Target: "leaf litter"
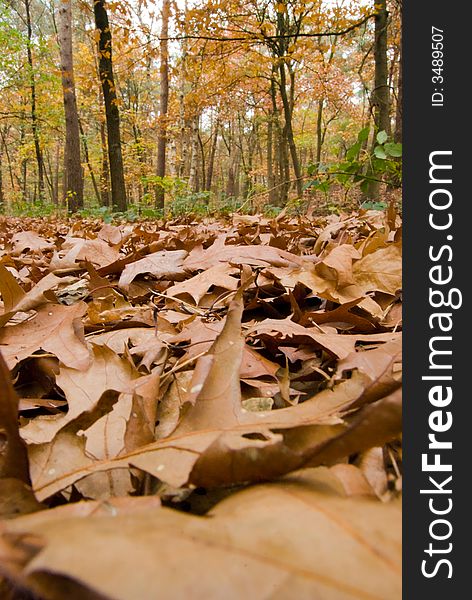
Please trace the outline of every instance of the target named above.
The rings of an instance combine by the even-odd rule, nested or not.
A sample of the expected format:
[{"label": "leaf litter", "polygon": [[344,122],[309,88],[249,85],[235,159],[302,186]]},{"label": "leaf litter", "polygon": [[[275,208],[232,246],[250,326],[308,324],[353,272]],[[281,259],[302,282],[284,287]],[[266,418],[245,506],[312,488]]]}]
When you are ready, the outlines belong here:
[{"label": "leaf litter", "polygon": [[149,598],[279,598],[300,597],[393,599],[400,597],[401,383],[401,222],[375,210],[316,219],[231,217],[217,222],[210,219],[108,225],[92,220],[0,220],[0,349],[1,355],[0,488],[2,492],[0,532],[0,592],[13,599],[26,592],[40,598],[144,599]]}]

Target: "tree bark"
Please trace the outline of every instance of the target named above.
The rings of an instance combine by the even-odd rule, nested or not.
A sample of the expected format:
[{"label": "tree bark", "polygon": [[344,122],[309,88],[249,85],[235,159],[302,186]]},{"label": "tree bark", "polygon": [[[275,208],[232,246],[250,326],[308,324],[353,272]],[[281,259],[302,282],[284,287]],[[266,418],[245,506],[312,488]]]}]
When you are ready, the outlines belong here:
[{"label": "tree bark", "polygon": [[104,0],[94,0],[94,12],[96,29],[99,33],[98,49],[99,59],[99,71],[104,100],[107,129],[108,155],[110,172],[112,205],[115,209],[122,212],[127,210],[127,202],[121,145],[120,120],[117,95],[114,80],[112,50],[112,36]]},{"label": "tree bark", "polygon": [[58,12],[58,34],[61,64],[62,85],[66,128],[64,162],[64,182],[63,189],[64,199],[68,206],[69,212],[75,212],[84,205],[83,195],[84,183],[80,147],[80,131],[76,97],[73,64],[72,41],[72,19],[71,0],[60,0]]},{"label": "tree bark", "polygon": [[383,130],[388,131],[389,127],[389,116],[390,106],[388,82],[387,34],[388,20],[388,13],[386,7],[386,0],[376,0],[376,5],[378,9],[375,16],[375,47],[374,51],[375,67],[375,87],[372,96],[372,103],[374,110],[374,115],[375,123],[379,131]]},{"label": "tree bark", "polygon": [[189,183],[189,187],[192,192],[197,192],[199,187],[198,176],[198,162],[199,146],[198,142],[199,128],[199,117],[198,115],[193,118],[192,122],[191,139],[191,158],[190,162]]},{"label": "tree bark", "polygon": [[316,158],[316,163],[318,169],[321,162],[321,155],[324,136],[323,135],[322,118],[323,114],[324,100],[320,99],[318,102],[317,121],[317,135]]},{"label": "tree bark", "polygon": [[35,79],[34,72],[34,65],[32,51],[32,26],[30,8],[30,0],[24,0],[27,30],[27,57],[30,73],[31,118],[31,121],[38,175],[38,194],[40,202],[44,200],[44,165],[40,142],[38,125],[36,100],[37,100]]},{"label": "tree bark", "polygon": [[274,69],[272,73],[270,92],[271,92],[272,112],[272,120],[274,127],[273,131],[275,142],[274,154],[277,158],[278,170],[278,176],[276,182],[274,176],[274,183],[276,187],[273,199],[274,205],[279,206],[285,205],[288,199],[288,193],[290,177],[290,173],[287,146],[287,140],[283,133],[282,128],[280,123],[279,110],[277,103],[275,72]]},{"label": "tree bark", "polygon": [[85,162],[88,168],[90,174],[95,195],[96,199],[99,205],[101,202],[100,191],[98,186],[93,168],[90,159],[87,140],[80,119],[79,120],[79,129],[83,147],[84,153]]},{"label": "tree bark", "polygon": [[267,125],[267,176],[268,200],[270,205],[275,205],[277,200],[277,195],[275,187],[274,161],[273,142],[273,113],[271,113],[268,118]]},{"label": "tree bark", "polygon": [[[375,66],[374,89],[371,96],[371,106],[373,110],[376,132],[383,131],[388,132],[390,128],[389,123],[390,101],[389,97],[387,43],[388,13],[386,7],[386,0],[376,0],[376,4],[377,10],[375,16],[375,35],[374,56]],[[370,183],[367,195],[371,199],[375,199],[379,196],[380,184],[377,180]],[[374,131],[374,146],[376,135]]]},{"label": "tree bark", "polygon": [[398,70],[397,94],[396,105],[394,140],[397,144],[402,142],[402,130],[403,126],[402,119],[403,97],[403,82],[402,67],[403,63],[402,50],[402,43],[400,39]]},{"label": "tree bark", "polygon": [[[161,178],[165,177],[166,171],[166,155],[167,133],[167,121],[169,90],[168,42],[168,32],[170,12],[170,0],[163,0],[162,11],[162,19],[160,49],[160,79],[159,124],[157,151],[157,164],[156,175]],[[156,188],[156,208],[164,209],[164,188],[158,185]]]},{"label": "tree bark", "polygon": [[292,118],[292,107],[287,92],[287,85],[286,78],[285,63],[281,62],[279,67],[280,79],[280,89],[284,114],[284,136],[286,137],[288,144],[292,161],[296,183],[296,188],[298,197],[301,197],[303,194],[302,175],[298,155],[293,133]]},{"label": "tree bark", "polygon": [[215,157],[217,146],[218,139],[219,121],[219,117],[217,117],[216,120],[213,133],[213,137],[210,152],[206,177],[205,186],[205,190],[210,191],[211,189],[213,176]]},{"label": "tree bark", "polygon": [[101,205],[109,208],[111,204],[110,200],[110,178],[108,158],[108,154],[106,130],[105,123],[100,120],[100,130],[101,152],[102,158],[100,180],[100,189]]}]

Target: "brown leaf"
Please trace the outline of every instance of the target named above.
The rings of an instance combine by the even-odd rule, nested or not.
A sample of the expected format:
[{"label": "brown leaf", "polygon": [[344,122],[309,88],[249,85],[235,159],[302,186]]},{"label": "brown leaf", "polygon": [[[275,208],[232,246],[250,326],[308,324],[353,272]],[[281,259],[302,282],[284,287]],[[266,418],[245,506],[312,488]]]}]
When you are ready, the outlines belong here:
[{"label": "brown leaf", "polygon": [[118,392],[129,392],[138,374],[126,358],[121,358],[106,346],[92,346],[93,359],[87,370],[81,371],[68,367],[61,367],[56,379],[56,383],[62,390],[68,402],[68,410],[66,414],[60,414],[53,417],[38,417],[27,424],[21,431],[22,437],[30,444],[42,444],[52,440],[56,433],[83,413],[92,411],[96,406],[104,393],[111,390]]},{"label": "brown leaf", "polygon": [[354,453],[362,452],[371,448],[383,445],[399,436],[402,429],[402,390],[397,390],[388,396],[374,403],[364,407],[356,414],[347,430],[327,442],[322,449],[305,464],[313,466],[330,463]]},{"label": "brown leaf", "polygon": [[173,285],[165,291],[168,296],[173,297],[183,294],[188,294],[194,299],[197,306],[203,297],[208,291],[211,286],[216,286],[228,290],[236,290],[238,285],[238,280],[230,275],[238,271],[226,264],[214,266],[183,282]]},{"label": "brown leaf", "polygon": [[102,268],[119,260],[121,256],[118,250],[112,247],[102,239],[90,239],[67,237],[61,247],[61,251],[55,254],[51,260],[50,268],[56,272],[66,270],[73,270],[80,267],[77,263],[85,261],[89,262],[97,268]]},{"label": "brown leaf", "polygon": [[191,383],[201,387],[194,405],[190,406],[175,433],[177,435],[215,426],[223,429],[227,424],[234,425],[234,412],[241,409],[240,372],[244,341],[241,331],[241,319],[243,308],[242,300],[239,295],[232,302],[222,331],[208,352],[213,358],[212,366],[203,383]]},{"label": "brown leaf", "polygon": [[274,335],[277,340],[282,340],[290,345],[294,343],[305,344],[314,343],[338,358],[343,359],[348,357],[354,352],[356,344],[360,341],[375,343],[395,339],[399,337],[398,333],[391,332],[380,334],[355,334],[347,335],[325,332],[321,327],[304,327],[288,319],[266,319],[248,329],[247,335],[257,337]]},{"label": "brown leaf", "polygon": [[31,483],[30,482],[27,453],[25,445],[19,434],[18,421],[18,398],[13,388],[8,369],[0,352],[0,478],[10,478],[17,479],[27,484]]},{"label": "brown leaf", "polygon": [[224,263],[237,264],[243,264],[257,266],[272,266],[279,267],[298,266],[303,264],[303,259],[295,255],[271,246],[252,245],[242,246],[224,245],[219,242],[215,242],[212,246],[205,250],[196,251],[192,251],[184,262],[185,269],[193,270],[208,269]]},{"label": "brown leaf", "polygon": [[334,476],[338,478],[343,487],[344,491],[347,496],[375,496],[375,493],[369,481],[365,476],[361,469],[352,464],[347,464],[341,463],[333,466],[330,470]]},{"label": "brown leaf", "polygon": [[183,265],[187,252],[183,250],[177,250],[173,251],[161,251],[150,254],[146,257],[126,265],[120,277],[119,283],[119,287],[126,291],[133,280],[139,275],[144,273],[148,273],[152,275],[157,279],[166,278],[173,280],[183,279],[185,276]]},{"label": "brown leaf", "polygon": [[[0,316],[0,319],[3,319],[5,315],[13,311],[14,307],[23,299],[25,293],[12,274],[0,263],[0,291],[3,302],[3,315]],[[5,321],[2,321],[2,326]]]},{"label": "brown leaf", "polygon": [[346,357],[338,363],[336,378],[342,378],[346,371],[352,370],[356,369],[366,375],[371,383],[371,392],[377,398],[384,396],[401,385],[401,372],[402,346],[401,336],[399,336],[391,341],[374,348],[355,352]]},{"label": "brown leaf", "polygon": [[29,292],[25,293],[16,281],[14,277],[0,264],[0,289],[4,303],[4,312],[0,317],[0,327],[7,323],[16,312],[27,312],[51,301],[51,297],[44,293],[59,289],[77,280],[70,277],[60,278],[51,273],[40,280]]},{"label": "brown leaf", "polygon": [[12,254],[17,255],[22,254],[25,250],[36,251],[49,250],[54,248],[54,244],[39,235],[35,231],[29,230],[27,231],[22,231],[14,234],[11,241],[13,246]]},{"label": "brown leaf", "polygon": [[[308,483],[302,479],[257,487],[235,494],[215,506],[208,518],[191,516],[166,508],[139,507],[135,512],[121,512],[119,505],[86,517],[70,515],[70,507],[60,507],[48,512],[43,519],[41,513],[11,521],[5,527],[4,538],[11,540],[35,539],[38,546],[23,559],[25,564],[21,571],[28,588],[41,594],[45,579],[51,585],[57,577],[66,577],[87,586],[98,594],[118,600],[153,600],[159,597],[188,597],[215,600],[223,597],[233,600],[248,596],[256,600],[270,597],[287,598],[299,597],[350,600],[365,598],[371,600],[397,600],[401,590],[401,514],[399,504],[340,497],[313,475]],[[91,512],[86,503],[80,510],[85,515]]]},{"label": "brown leaf", "polygon": [[90,362],[89,352],[83,340],[83,329],[80,319],[85,313],[87,309],[87,305],[81,301],[71,306],[55,305],[51,304],[40,308],[34,318],[16,325],[5,327],[0,330],[0,347],[10,370],[21,361],[39,350],[53,353],[64,364],[71,368],[85,370]]},{"label": "brown leaf", "polygon": [[401,246],[398,244],[393,244],[378,250],[365,256],[354,264],[353,273],[356,283],[364,292],[373,291],[379,291],[394,295],[402,287],[402,273]]},{"label": "brown leaf", "polygon": [[330,278],[324,278],[317,274],[314,266],[307,262],[300,268],[288,270],[276,269],[271,269],[271,271],[281,282],[285,287],[292,288],[298,283],[302,283],[320,297],[341,304],[357,301],[359,306],[375,317],[382,318],[384,313],[381,308],[371,297],[367,296],[363,288],[357,284],[347,285],[343,287],[337,287],[336,281]]},{"label": "brown leaf", "polygon": [[354,259],[361,259],[361,254],[351,245],[347,244],[343,244],[334,247],[322,260],[315,265],[315,272],[324,279],[333,280],[336,288],[354,284],[352,265]]},{"label": "brown leaf", "polygon": [[385,465],[383,447],[374,447],[367,450],[361,454],[356,462],[359,468],[368,482],[379,498],[385,497],[388,490],[388,480]]}]

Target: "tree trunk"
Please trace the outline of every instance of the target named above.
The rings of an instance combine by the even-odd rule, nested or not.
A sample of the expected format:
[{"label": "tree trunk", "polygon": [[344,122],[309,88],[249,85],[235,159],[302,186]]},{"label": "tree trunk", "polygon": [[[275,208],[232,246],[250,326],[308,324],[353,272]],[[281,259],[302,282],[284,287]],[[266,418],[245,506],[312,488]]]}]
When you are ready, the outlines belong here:
[{"label": "tree trunk", "polygon": [[[160,49],[160,96],[159,119],[159,126],[157,150],[157,164],[156,175],[161,178],[165,177],[166,169],[167,120],[169,91],[168,43],[168,31],[170,11],[170,0],[163,0],[162,11],[162,19]],[[156,208],[164,209],[164,188],[158,185],[156,188]]]},{"label": "tree trunk", "polygon": [[[388,13],[386,7],[386,0],[376,0],[376,4],[377,10],[375,16],[375,36],[374,55],[375,67],[374,88],[371,98],[371,105],[373,109],[376,131],[389,131],[389,115],[390,107],[388,81],[387,33],[388,19]],[[372,181],[369,185],[367,196],[371,199],[375,199],[379,196],[380,183],[377,181]],[[376,135],[374,131],[374,146]]]},{"label": "tree trunk", "polygon": [[112,45],[112,36],[104,0],[94,0],[94,8],[95,24],[99,34],[98,48],[99,60],[99,71],[104,100],[107,129],[108,155],[111,181],[111,194],[113,207],[119,211],[126,211],[127,203],[121,144],[119,108],[113,72]]},{"label": "tree trunk", "polygon": [[26,15],[27,35],[27,57],[30,73],[31,116],[32,129],[38,173],[38,194],[40,202],[44,200],[44,166],[42,153],[40,143],[37,114],[36,97],[36,88],[34,72],[34,67],[32,51],[32,27],[30,9],[30,0],[24,0],[25,11]]},{"label": "tree trunk", "polygon": [[81,163],[79,120],[78,116],[74,77],[72,45],[72,21],[71,0],[60,0],[58,14],[58,34],[61,64],[62,85],[66,128],[64,162],[64,184],[63,188],[64,198],[68,206],[69,212],[76,212],[79,208],[83,208],[83,190],[84,186],[83,171]]},{"label": "tree trunk", "polygon": [[2,144],[7,160],[8,169],[11,188],[12,192],[16,190],[14,174],[11,160],[7,142],[5,141],[7,140],[8,128],[4,130],[0,130],[0,134],[2,139]]},{"label": "tree trunk", "polygon": [[372,102],[374,109],[374,113],[375,123],[379,131],[383,130],[388,131],[389,127],[389,115],[390,107],[388,81],[387,37],[388,17],[388,13],[386,7],[386,0],[376,0],[376,6],[378,6],[378,10],[375,16],[375,88],[372,95]]},{"label": "tree trunk", "polygon": [[321,162],[321,156],[323,141],[324,135],[323,137],[322,118],[323,114],[324,100],[320,99],[318,102],[317,121],[317,135],[316,158],[316,163],[318,169]]},{"label": "tree trunk", "polygon": [[55,204],[58,205],[59,203],[59,166],[60,150],[60,146],[59,142],[56,142],[55,153],[54,164],[53,187],[53,192],[55,200]]},{"label": "tree trunk", "polygon": [[403,62],[402,57],[402,42],[400,40],[398,70],[397,96],[396,103],[395,126],[394,135],[394,140],[397,144],[402,142],[402,130],[403,126],[402,119],[403,97],[403,88],[402,84],[403,80],[402,71],[402,66]]},{"label": "tree trunk", "polygon": [[286,138],[289,148],[296,181],[296,188],[298,197],[301,197],[303,194],[302,175],[297,151],[294,138],[292,123],[292,110],[291,103],[287,94],[285,63],[281,62],[279,67],[280,79],[280,89],[284,114],[284,137]]},{"label": "tree trunk", "polygon": [[274,154],[277,158],[278,170],[278,176],[275,182],[276,189],[274,195],[273,201],[275,206],[281,206],[285,205],[288,199],[288,193],[290,177],[290,173],[287,148],[287,141],[284,135],[280,124],[279,111],[277,104],[275,73],[273,68],[270,90],[272,106],[272,121],[275,128],[273,130],[275,142]]},{"label": "tree trunk", "polygon": [[228,176],[226,188],[226,198],[237,198],[238,186],[237,181],[239,168],[240,156],[239,148],[232,144],[230,147],[231,150],[229,158]]},{"label": "tree trunk", "polygon": [[100,192],[93,169],[90,159],[87,140],[80,119],[79,120],[79,127],[84,153],[84,158],[90,174],[95,195],[98,204],[102,203],[101,202]]},{"label": "tree trunk", "polygon": [[273,144],[273,112],[269,116],[267,124],[267,178],[268,196],[268,200],[270,205],[275,205],[277,201],[277,191],[275,188],[274,159]]},{"label": "tree trunk", "polygon": [[[179,86],[179,131],[175,170],[180,178],[184,177],[187,171],[188,153],[188,146],[186,138],[187,130],[186,113],[185,100],[187,84],[187,69],[188,41],[185,36],[181,43],[181,52]],[[184,1],[184,29],[183,34],[187,33],[188,9],[187,0]]]},{"label": "tree trunk", "polygon": [[198,192],[198,162],[199,146],[198,142],[199,126],[199,117],[198,115],[193,118],[192,123],[191,153],[190,169],[189,178],[189,187],[192,192]]},{"label": "tree trunk", "polygon": [[101,156],[102,158],[100,180],[100,184],[101,206],[111,207],[110,188],[110,181],[108,157],[107,139],[105,123],[101,120],[100,123]]},{"label": "tree trunk", "polygon": [[205,184],[205,190],[210,191],[212,183],[214,167],[215,157],[217,146],[218,139],[219,121],[219,117],[217,117],[214,128],[212,143],[209,158]]}]

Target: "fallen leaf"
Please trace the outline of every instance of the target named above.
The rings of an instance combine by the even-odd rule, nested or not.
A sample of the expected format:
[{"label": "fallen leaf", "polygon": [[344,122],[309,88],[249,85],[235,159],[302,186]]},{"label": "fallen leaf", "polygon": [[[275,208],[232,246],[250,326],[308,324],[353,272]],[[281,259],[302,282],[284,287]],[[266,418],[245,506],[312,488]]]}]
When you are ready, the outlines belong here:
[{"label": "fallen leaf", "polygon": [[[6,526],[4,535],[9,539],[34,538],[39,546],[29,554],[21,571],[28,589],[41,593],[46,579],[51,586],[58,577],[67,577],[106,597],[118,600],[153,599],[159,597],[186,598],[191,590],[192,597],[214,599],[223,597],[236,600],[244,596],[259,599],[270,597],[292,597],[384,600],[397,599],[401,592],[401,514],[399,503],[382,504],[376,501],[340,497],[313,476],[305,484],[302,479],[257,487],[235,494],[216,505],[207,518],[188,515],[166,508],[141,507],[134,512],[121,513],[119,507],[85,517],[70,515],[69,507],[55,508],[43,521],[40,513],[12,521]],[[124,555],[127,559],[123,568],[115,568]]]},{"label": "fallen leaf", "polygon": [[185,276],[185,272],[183,268],[184,260],[188,252],[181,250],[174,251],[161,251],[150,254],[144,258],[128,264],[124,268],[119,281],[119,287],[126,291],[133,280],[139,275],[144,273],[148,273],[152,275],[157,279],[164,278],[175,280],[183,279]]},{"label": "fallen leaf", "polygon": [[56,305],[47,305],[39,308],[37,313],[31,320],[23,322],[17,325],[4,327],[0,330],[0,347],[10,370],[21,361],[40,350],[53,353],[63,363],[69,367],[82,370],[86,369],[90,362],[89,352],[83,338],[83,329],[80,319],[85,313],[87,309],[87,305],[81,301],[72,306]]},{"label": "fallen leaf", "polygon": [[108,391],[129,392],[132,388],[133,382],[138,376],[137,372],[125,358],[121,358],[106,346],[92,346],[92,361],[87,370],[80,371],[70,367],[61,367],[56,379],[56,385],[60,387],[64,394],[68,404],[67,414],[61,414],[50,417],[39,417],[29,422],[21,431],[22,438],[29,444],[43,444],[52,440],[56,433],[83,413],[93,411],[103,394]]},{"label": "fallen leaf", "polygon": [[216,286],[228,290],[236,290],[238,284],[238,280],[230,275],[236,273],[236,269],[230,267],[226,264],[214,266],[183,282],[174,285],[166,290],[166,296],[173,297],[183,294],[188,294],[194,299],[196,304],[198,305],[211,286]]}]

